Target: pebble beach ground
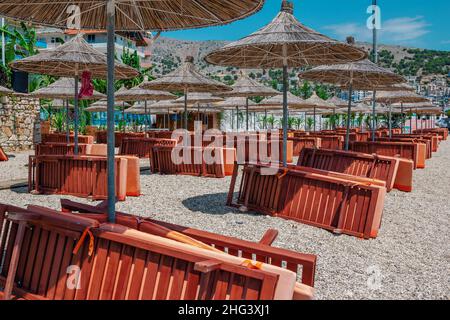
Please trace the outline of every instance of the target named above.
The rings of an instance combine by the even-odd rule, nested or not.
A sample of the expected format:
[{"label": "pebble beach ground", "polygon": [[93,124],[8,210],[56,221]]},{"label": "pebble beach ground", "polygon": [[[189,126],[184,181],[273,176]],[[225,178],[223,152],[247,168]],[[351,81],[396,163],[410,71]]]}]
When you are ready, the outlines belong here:
[{"label": "pebble beach ground", "polygon": [[[209,179],[185,176],[168,176],[152,175],[145,171],[141,176],[142,197],[129,199],[117,205],[119,210],[191,227],[258,242],[268,228],[276,228],[280,233],[273,246],[318,255],[316,278],[316,299],[450,299],[450,175],[450,142],[444,142],[428,162],[426,169],[414,171],[414,190],[411,194],[393,191],[386,198],[382,227],[376,240],[362,240],[345,235],[337,236],[324,230],[281,219],[249,213],[243,213],[225,206],[230,179]],[[39,196],[28,194],[26,188],[0,191],[0,202],[22,206],[33,204],[59,208],[60,196]],[[8,162],[0,163],[0,182],[10,179],[22,179],[27,177],[27,154],[17,154]],[[85,203],[90,201],[69,197],[62,197]]]}]

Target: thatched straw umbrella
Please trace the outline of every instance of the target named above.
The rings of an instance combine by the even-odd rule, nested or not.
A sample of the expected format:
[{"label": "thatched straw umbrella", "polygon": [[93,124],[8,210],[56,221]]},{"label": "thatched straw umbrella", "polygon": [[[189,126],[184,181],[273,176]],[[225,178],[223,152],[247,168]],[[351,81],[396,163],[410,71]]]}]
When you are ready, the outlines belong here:
[{"label": "thatched straw umbrella", "polygon": [[[41,99],[61,99],[61,101],[65,101],[66,115],[67,143],[71,142],[70,141],[70,132],[69,125],[70,127],[69,106],[69,100],[74,98],[74,92],[78,91],[76,88],[75,79],[63,77],[51,84],[47,86],[34,91],[29,95]],[[94,100],[103,99],[107,97],[105,95],[94,90],[93,95],[89,97],[79,97],[79,99],[86,100]],[[80,85],[78,82],[78,88]]]},{"label": "thatched straw umbrella", "polygon": [[[188,95],[187,100],[188,105],[197,105],[198,121],[200,120],[200,105],[208,104],[213,103],[220,102],[224,100],[223,98],[215,96],[210,93],[204,92],[193,92]],[[186,102],[184,96],[179,98],[174,101],[182,103]]]},{"label": "thatched straw umbrella", "polygon": [[[127,101],[129,102],[144,101],[144,106],[145,112],[148,108],[148,100],[156,101],[165,100],[172,100],[177,97],[170,93],[164,91],[150,90],[142,88],[149,82],[145,80],[143,83],[137,86],[130,89],[122,88],[116,92],[115,97],[116,101]],[[146,122],[145,120],[146,131],[148,128],[148,118],[146,114]]]},{"label": "thatched straw umbrella", "polygon": [[329,102],[329,101],[324,100],[321,98],[314,92],[312,96],[309,98],[304,100],[304,107],[311,108],[313,108],[313,112],[314,128],[313,130],[315,133],[316,129],[316,113],[317,109],[328,110],[333,110],[337,109],[337,107]]},{"label": "thatched straw umbrella", "polygon": [[[0,2],[0,16],[43,24],[67,28],[73,19],[78,25],[72,27],[86,29],[107,30],[108,84],[107,91],[109,104],[108,117],[108,217],[110,222],[115,222],[115,178],[114,157],[115,153],[114,142],[114,95],[115,33],[116,29],[123,31],[166,31],[226,24],[248,16],[258,11],[263,6],[264,0],[207,0],[185,1],[176,0],[154,1],[132,1],[102,0],[87,1],[61,0],[57,1],[49,0],[36,1],[32,0],[26,0],[19,2]],[[73,12],[79,10],[79,14],[74,17]]]},{"label": "thatched straw umbrella", "polygon": [[214,51],[205,57],[206,61],[212,64],[245,68],[283,68],[283,106],[284,110],[283,121],[284,134],[283,141],[283,165],[286,167],[288,109],[288,67],[300,67],[310,65],[341,63],[360,60],[366,57],[366,53],[362,50],[334,40],[319,33],[301,24],[293,15],[293,6],[290,2],[283,0],[281,11],[272,22],[258,31],[242,39],[227,45],[221,49]]},{"label": "thatched straw umbrella", "polygon": [[225,97],[242,97],[246,98],[245,102],[246,112],[246,130],[249,131],[249,98],[254,97],[269,97],[274,96],[279,94],[279,92],[269,87],[268,87],[253,79],[243,73],[242,72],[240,78],[231,86],[233,90],[229,92],[222,93],[221,95]]},{"label": "thatched straw umbrella", "polygon": [[[393,112],[398,112],[399,108],[402,115],[404,114],[404,110],[407,109],[412,116],[413,112],[417,115],[416,116],[415,121],[417,130],[418,128],[418,115],[420,112],[420,110],[425,110],[429,109],[433,110],[436,106],[429,100],[428,100],[423,102],[409,103],[395,103],[392,105],[393,109],[392,108]],[[412,126],[409,131],[412,132]],[[411,122],[412,124],[412,119]]]},{"label": "thatched straw umbrella", "polygon": [[232,129],[234,126],[234,110],[236,110],[236,129],[239,130],[239,108],[242,107],[246,107],[248,113],[249,108],[257,105],[256,103],[252,101],[245,97],[239,96],[235,96],[237,97],[231,97],[227,98],[223,101],[215,104],[215,106],[222,108],[226,110],[231,110],[232,114]]},{"label": "thatched straw umbrella", "polygon": [[197,71],[194,64],[194,58],[191,56],[187,56],[184,64],[178,69],[156,80],[149,82],[144,87],[144,88],[156,90],[163,90],[173,92],[184,92],[184,106],[185,110],[184,119],[184,129],[187,130],[188,124],[188,116],[187,111],[190,91],[199,93],[203,92],[212,93],[216,93],[233,90],[231,88],[222,83],[209,78]]},{"label": "thatched straw umbrella", "polygon": [[[88,71],[93,78],[106,78],[107,72],[107,56],[95,49],[86,42],[81,35],[78,35],[61,46],[21,60],[15,61],[10,64],[11,68],[29,73],[44,74],[59,77],[70,77],[74,78],[74,85],[72,95],[74,99],[75,113],[74,138],[75,150],[76,155],[78,152],[78,123],[79,117],[78,113],[79,93],[79,78],[83,72]],[[134,69],[121,63],[117,63],[115,70],[115,77],[119,79],[131,78],[137,76],[138,72]]]},{"label": "thatched straw umbrella", "polygon": [[[366,101],[369,99],[374,99],[376,102],[386,104],[384,105],[389,105],[389,114],[388,118],[389,132],[389,137],[392,137],[392,125],[391,121],[392,115],[392,104],[397,103],[401,103],[401,107],[403,110],[403,103],[425,103],[430,101],[430,100],[413,92],[409,91],[383,91],[378,93],[376,97],[368,97],[363,100]],[[403,134],[403,118],[401,128]],[[403,117],[403,111],[402,113],[402,119]]]},{"label": "thatched straw umbrella", "polygon": [[[108,103],[106,99],[102,99],[94,103],[89,107],[85,109],[85,111],[90,112],[107,112],[108,110]],[[116,101],[115,108],[130,107],[131,107],[131,105],[125,102]]]},{"label": "thatched straw umbrella", "polygon": [[[331,65],[327,65],[316,67],[307,71],[301,72],[299,76],[304,79],[334,84],[348,89],[348,101],[347,130],[345,142],[345,149],[349,150],[350,124],[350,119],[353,89],[364,90],[375,90],[380,87],[397,84],[404,82],[404,78],[387,69],[380,67],[368,60],[361,61],[345,64]],[[373,141],[375,136],[375,128],[373,124]],[[353,39],[349,38],[348,43],[354,43]]]}]

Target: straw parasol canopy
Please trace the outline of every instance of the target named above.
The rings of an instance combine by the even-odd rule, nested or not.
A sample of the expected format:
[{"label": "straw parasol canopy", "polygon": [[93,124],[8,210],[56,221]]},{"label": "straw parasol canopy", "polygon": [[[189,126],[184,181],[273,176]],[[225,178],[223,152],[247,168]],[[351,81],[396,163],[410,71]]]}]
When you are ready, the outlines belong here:
[{"label": "straw parasol canopy", "polygon": [[[15,61],[10,64],[11,68],[29,73],[44,74],[59,77],[73,77],[75,82],[74,91],[75,121],[74,132],[75,155],[78,155],[78,111],[79,93],[78,95],[79,78],[84,71],[90,72],[93,78],[107,78],[108,68],[108,60],[106,55],[95,49],[84,40],[81,33],[68,42],[51,50],[45,51],[33,56],[23,59]],[[117,62],[114,72],[116,79],[123,79],[132,78],[140,74],[136,70],[119,62]],[[21,10],[26,11],[29,15],[29,10]],[[21,6],[17,5],[18,9]]]},{"label": "straw parasol canopy", "polygon": [[[210,93],[202,92],[193,92],[195,93],[190,93],[187,98],[187,102],[191,105],[200,103],[201,104],[205,104],[219,102],[223,101],[224,99],[220,97],[214,96]],[[180,103],[184,103],[185,99],[184,97],[181,97],[175,100],[175,101]]]},{"label": "straw parasol canopy", "polygon": [[264,85],[241,72],[241,75],[234,85],[230,86],[233,90],[229,92],[225,92],[221,94],[221,96],[228,97],[242,97],[246,98],[244,105],[246,109],[246,126],[247,132],[249,129],[249,97],[267,97],[274,96],[279,94],[279,92],[271,88]]},{"label": "straw parasol canopy", "polygon": [[[268,107],[272,107],[283,108],[284,98],[282,94],[279,94],[279,95],[268,98],[263,100],[258,104],[259,106]],[[288,100],[289,108],[296,109],[301,109],[310,108],[310,106],[306,106],[303,99],[289,92],[287,92],[287,96]]]},{"label": "straw parasol canopy", "polygon": [[209,78],[197,71],[194,64],[194,59],[192,56],[188,56],[182,66],[176,70],[156,80],[149,82],[143,87],[147,89],[159,90],[163,90],[172,92],[181,91],[184,93],[184,100],[185,114],[184,125],[186,130],[187,128],[188,116],[187,109],[189,98],[189,92],[201,93],[199,92],[215,93],[233,90],[228,86],[215,80]]},{"label": "straw parasol canopy", "polygon": [[[115,2],[116,29],[122,31],[138,31],[159,30],[164,31],[206,27],[227,24],[253,14],[260,10],[264,4],[264,0],[201,0],[191,1],[169,0],[160,1],[140,0],[121,0]],[[88,1],[76,0],[62,0],[58,1],[52,0],[23,0],[18,3],[10,1],[0,1],[0,15],[11,18],[43,25],[49,25],[62,28],[67,28],[67,24],[73,14],[69,7],[76,4],[80,10],[80,28],[85,29],[103,30],[107,28],[107,17],[106,12],[107,0],[92,0]]]},{"label": "straw parasol canopy", "polygon": [[124,86],[115,93],[115,99],[119,101],[133,101],[160,100],[172,100],[177,97],[172,94],[165,91],[152,90],[144,89],[143,87],[147,82],[143,82],[145,83],[127,90]]},{"label": "straw parasol canopy", "polygon": [[0,86],[0,95],[9,95],[14,93],[14,91],[2,86]]},{"label": "straw parasol canopy", "polygon": [[333,97],[327,100],[326,101],[331,104],[339,108],[343,107],[347,107],[348,106],[348,102],[344,100],[337,97],[338,96],[333,96]]},{"label": "straw parasol canopy", "polygon": [[[215,104],[216,107],[219,107],[225,109],[233,109],[241,107],[245,107],[247,104],[247,98],[243,97],[230,97],[228,98],[227,98],[221,102]],[[251,108],[260,105],[250,100],[248,102],[249,109]]]},{"label": "straw parasol canopy", "polygon": [[[390,86],[404,82],[404,78],[387,69],[381,67],[366,59],[364,60],[345,64],[329,65],[319,66],[300,73],[299,77],[304,79],[337,85],[348,89],[348,94],[349,98],[348,103],[347,129],[345,143],[345,149],[349,150],[350,128],[350,119],[353,89],[364,90],[375,90],[379,87],[383,87]],[[350,44],[354,43],[354,39],[349,36],[348,43]],[[372,135],[374,140],[375,130]]]},{"label": "straw parasol canopy", "polygon": [[[102,99],[92,104],[90,107],[86,108],[85,107],[85,111],[90,112],[107,112],[108,110],[108,104],[106,99]],[[116,102],[115,107],[119,108],[126,107],[131,107],[131,105],[125,102]]]},{"label": "straw parasol canopy", "polygon": [[[392,103],[401,103],[401,113],[403,116],[403,103],[425,103],[430,101],[428,99],[413,92],[409,91],[401,90],[403,91],[384,91],[378,92],[376,96],[368,97],[364,100],[366,101],[370,98],[378,103],[382,103],[389,106],[389,115],[388,119],[389,129],[389,136],[392,136],[391,128],[392,124],[391,122],[392,114]],[[401,131],[403,134],[403,121],[401,121]]]},{"label": "straw parasol canopy", "polygon": [[[62,78],[47,86],[34,91],[30,95],[37,98],[46,99],[60,99],[64,100],[73,99],[74,97],[75,82],[74,78]],[[94,100],[103,99],[107,97],[105,95],[94,90],[93,96],[87,97],[83,97],[80,99],[89,100]]]},{"label": "straw parasol canopy", "polygon": [[[376,102],[385,104],[404,103],[420,103],[429,102],[430,100],[413,92],[405,91],[382,91],[378,92],[375,98]],[[364,99],[364,101],[371,101],[373,98],[373,96],[369,96]]]},{"label": "straw parasol canopy", "polygon": [[[67,107],[66,101],[62,99],[54,99],[48,104],[54,109],[62,109]],[[73,104],[68,104],[68,105],[70,109],[74,109],[74,108]]]},{"label": "straw parasol canopy", "polygon": [[267,97],[274,96],[279,94],[279,92],[251,78],[247,75],[241,72],[241,75],[235,83],[231,87],[233,91],[225,92],[221,93],[220,96],[229,97],[242,97],[246,98],[253,97]]},{"label": "straw parasol canopy", "polygon": [[252,34],[240,40],[231,43],[218,50],[212,52],[206,56],[205,60],[209,63],[219,65],[233,66],[243,68],[279,68],[284,66],[291,67],[297,67],[309,65],[315,65],[341,63],[360,60],[366,57],[366,53],[360,49],[332,39],[309,28],[300,23],[293,15],[293,5],[287,1],[283,1],[281,10],[271,23]]},{"label": "straw parasol canopy", "polygon": [[306,71],[301,72],[299,75],[300,78],[308,80],[336,85],[345,88],[349,88],[351,83],[354,90],[372,90],[404,82],[404,78],[385,68],[380,67],[367,59],[360,61],[345,64],[329,65],[318,66]]},{"label": "straw parasol canopy", "polygon": [[286,94],[288,90],[288,67],[299,67],[311,65],[342,63],[361,60],[366,57],[366,53],[362,50],[353,46],[334,40],[303,25],[293,16],[293,5],[289,1],[283,0],[281,10],[271,23],[245,38],[229,44],[218,50],[212,52],[206,56],[205,60],[212,64],[245,68],[283,68],[283,90],[284,98],[283,107],[284,111],[283,120],[283,165],[286,166],[287,145],[288,101]]},{"label": "straw parasol canopy", "polygon": [[[44,74],[59,77],[70,77],[81,76],[82,71],[89,71],[94,79],[105,79],[107,74],[107,56],[94,48],[86,42],[81,34],[76,36],[64,44],[59,46],[54,49],[44,51],[36,55],[10,63],[11,68],[22,71],[35,74]],[[139,75],[138,71],[122,63],[117,61],[114,71],[116,79],[127,79],[135,77]]]}]

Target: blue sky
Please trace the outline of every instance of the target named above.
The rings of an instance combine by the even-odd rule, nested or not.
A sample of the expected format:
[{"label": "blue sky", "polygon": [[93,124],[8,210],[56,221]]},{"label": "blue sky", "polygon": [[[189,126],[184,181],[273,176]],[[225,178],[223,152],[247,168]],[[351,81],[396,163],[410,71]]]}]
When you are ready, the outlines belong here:
[{"label": "blue sky", "polygon": [[[380,43],[450,51],[450,0],[378,0],[378,4],[381,10],[381,28],[379,38]],[[371,41],[371,31],[367,29],[366,22],[369,16],[366,12],[368,6],[372,4],[372,0],[293,0],[295,7],[295,16],[305,25],[336,39],[343,40],[349,35],[353,35],[359,41]],[[266,0],[264,7],[260,12],[244,20],[238,21],[226,26],[192,30],[164,33],[163,36],[189,40],[236,40],[255,31],[272,20],[280,8],[281,0]]]}]

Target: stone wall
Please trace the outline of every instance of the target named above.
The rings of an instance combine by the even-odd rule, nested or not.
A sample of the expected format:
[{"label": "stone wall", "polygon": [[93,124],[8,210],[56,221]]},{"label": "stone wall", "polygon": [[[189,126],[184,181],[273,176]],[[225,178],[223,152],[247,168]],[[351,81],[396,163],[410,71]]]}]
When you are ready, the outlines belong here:
[{"label": "stone wall", "polygon": [[40,127],[39,112],[40,110],[39,101],[40,100],[21,96],[15,96],[11,97],[2,97],[0,100],[0,146],[2,146],[5,151],[20,151],[32,149],[35,141],[39,138]]}]

